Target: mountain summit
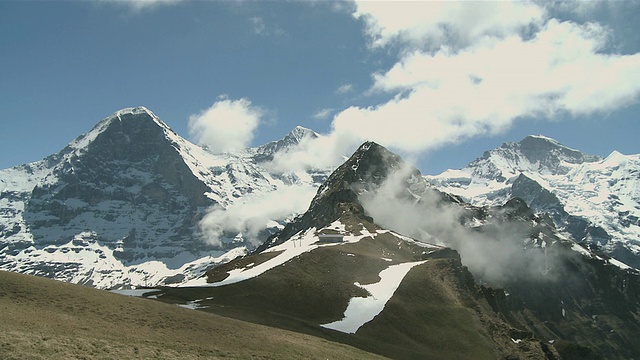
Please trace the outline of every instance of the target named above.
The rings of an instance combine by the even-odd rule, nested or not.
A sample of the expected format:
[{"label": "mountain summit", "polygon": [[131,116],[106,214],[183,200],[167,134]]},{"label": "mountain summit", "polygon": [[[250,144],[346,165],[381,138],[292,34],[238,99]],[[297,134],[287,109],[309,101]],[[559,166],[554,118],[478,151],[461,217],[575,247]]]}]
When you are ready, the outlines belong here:
[{"label": "mountain summit", "polygon": [[304,141],[310,139],[315,139],[319,137],[317,133],[307,128],[300,126],[296,126],[293,130],[282,139],[270,142],[264,145],[257,147],[255,150],[254,160],[257,162],[264,162],[273,160],[274,155],[279,152],[291,150],[302,143]]},{"label": "mountain summit", "polygon": [[459,170],[448,170],[437,176],[427,176],[428,181],[443,191],[455,194],[476,205],[498,205],[515,196],[523,198],[535,211],[548,213],[559,227],[576,241],[585,245],[600,253],[612,256],[629,265],[640,268],[640,197],[638,190],[640,186],[640,155],[623,155],[616,151],[604,159],[569,148],[552,139],[541,136],[530,136],[517,143],[506,143],[496,149],[485,152],[483,156]]},{"label": "mountain summit", "polygon": [[[407,164],[398,156],[375,142],[365,142],[358,148],[350,158],[336,169],[319,188],[316,195],[312,201],[308,210],[304,214],[285,226],[283,230],[266,241],[257,251],[262,251],[267,247],[279,244],[287,240],[302,229],[311,227],[322,228],[337,220],[344,215],[354,215],[371,220],[363,208],[358,198],[364,192],[373,191],[379,187],[388,179],[391,174],[401,171]],[[420,178],[419,170],[413,168],[407,176],[407,189],[411,186],[408,182]]]},{"label": "mountain summit", "polygon": [[[41,161],[0,171],[0,247],[0,269],[27,272],[102,288],[137,286],[179,282],[202,273],[205,269],[252,249],[255,245],[238,233],[229,233],[218,239],[208,239],[203,234],[200,222],[211,209],[225,209],[247,197],[259,196],[283,187],[303,183],[314,187],[311,176],[288,174],[286,183],[270,173],[251,157],[256,153],[254,148],[234,154],[214,154],[180,137],[152,112],[143,106],[118,111],[99,122],[93,129],[73,141],[59,152]],[[271,148],[271,154],[293,146],[311,131],[296,128],[287,137],[274,143],[287,145]],[[284,218],[267,219],[274,224],[283,223]]]}]

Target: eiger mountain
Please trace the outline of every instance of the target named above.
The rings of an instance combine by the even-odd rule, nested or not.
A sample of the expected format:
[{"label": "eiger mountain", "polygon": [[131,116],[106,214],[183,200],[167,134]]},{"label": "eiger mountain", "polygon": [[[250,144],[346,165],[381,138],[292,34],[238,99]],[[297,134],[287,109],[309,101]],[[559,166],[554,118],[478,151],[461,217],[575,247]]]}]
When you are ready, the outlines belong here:
[{"label": "eiger mountain", "polygon": [[[89,132],[79,137],[59,152],[40,161],[0,171],[0,269],[39,275],[101,288],[112,288],[177,283],[202,274],[204,270],[214,264],[227,261],[252,249],[253,245],[232,233],[216,245],[208,245],[200,232],[198,223],[213,204],[225,208],[248,196],[255,196],[294,183],[311,183],[323,180],[322,170],[312,174],[271,174],[259,165],[260,161],[296,145],[306,136],[318,136],[310,130],[299,127],[282,140],[237,153],[215,154],[180,137],[147,108],[139,107],[121,110],[101,121]],[[286,219],[271,219],[281,223]]]},{"label": "eiger mountain", "polygon": [[[399,359],[503,358],[508,359],[580,359],[597,358],[626,359],[640,356],[636,335],[640,328],[640,278],[636,272],[620,268],[564,237],[547,214],[536,214],[522,199],[514,198],[499,206],[476,207],[431,187],[418,171],[380,145],[369,142],[362,145],[319,189],[308,210],[271,237],[258,251],[210,270],[204,277],[189,282],[183,287],[149,290],[144,296],[213,313],[304,333],[353,346],[369,352]],[[414,229],[414,238],[400,233],[409,229],[403,222],[393,223],[394,229],[385,228],[386,219],[376,217],[378,204],[370,199],[380,196],[385,207],[395,208],[403,203],[425,220]],[[445,227],[443,214],[454,216]],[[399,217],[412,217],[406,212]]]},{"label": "eiger mountain", "polygon": [[481,206],[501,204],[513,197],[520,197],[536,212],[544,212],[551,216],[561,232],[571,239],[604,256],[610,256],[632,267],[640,268],[640,155],[624,155],[615,151],[604,159],[569,148],[552,139],[542,136],[530,136],[517,143],[506,143],[496,149],[485,152],[483,156],[460,170],[448,170],[437,176],[426,176],[432,184],[443,191],[454,194],[473,204]]}]

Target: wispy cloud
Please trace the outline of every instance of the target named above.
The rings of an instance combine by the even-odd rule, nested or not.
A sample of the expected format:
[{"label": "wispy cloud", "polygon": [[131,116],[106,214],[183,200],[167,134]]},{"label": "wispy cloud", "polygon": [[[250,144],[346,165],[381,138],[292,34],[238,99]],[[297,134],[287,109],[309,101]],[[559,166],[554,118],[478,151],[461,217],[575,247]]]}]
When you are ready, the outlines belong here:
[{"label": "wispy cloud", "polygon": [[399,4],[395,2],[356,0],[356,9],[352,16],[358,19],[363,19],[366,24],[366,32],[370,39],[372,47],[382,47],[394,42],[401,42],[413,46],[435,48],[445,45],[450,47],[457,44],[469,44],[486,36],[502,37],[542,23],[546,13],[543,7],[530,2],[509,1],[497,2],[434,2],[412,1]]},{"label": "wispy cloud", "polygon": [[313,113],[313,118],[319,120],[324,120],[329,118],[335,111],[335,109],[331,108],[327,108],[317,111],[314,115]]},{"label": "wispy cloud", "polygon": [[267,23],[263,17],[255,16],[248,19],[252,26],[253,31],[256,35],[265,36],[275,36],[277,37],[284,36],[286,33],[281,27],[276,24]]},{"label": "wispy cloud", "polygon": [[[504,286],[505,281],[521,279],[554,280],[553,276],[547,272],[550,268],[560,268],[562,264],[552,251],[548,253],[541,248],[528,248],[522,245],[530,239],[530,228],[524,222],[510,221],[501,222],[497,217],[492,220],[491,226],[484,231],[477,231],[465,226],[460,222],[465,210],[456,204],[444,202],[439,194],[431,190],[415,176],[414,169],[409,165],[404,166],[386,179],[379,189],[361,194],[359,198],[366,212],[381,226],[429,243],[435,243],[456,249],[460,253],[463,263],[467,266],[477,279],[495,286]],[[407,191],[408,183],[412,185],[411,192]]]},{"label": "wispy cloud", "polygon": [[253,26],[253,29],[255,33],[259,35],[264,33],[266,29],[266,26],[262,17],[250,17],[249,20]]},{"label": "wispy cloud", "polygon": [[336,93],[339,94],[345,94],[350,92],[353,91],[353,85],[351,84],[344,84],[342,85],[336,89]]},{"label": "wispy cloud", "polygon": [[148,10],[154,8],[158,6],[167,5],[173,5],[187,0],[100,0],[100,1],[124,6],[128,7],[134,11],[134,12],[138,12],[144,10]]},{"label": "wispy cloud", "polygon": [[212,245],[223,246],[223,239],[236,237],[240,234],[244,240],[255,246],[261,244],[269,234],[264,233],[266,229],[273,225],[275,221],[281,221],[306,210],[317,189],[310,185],[294,185],[279,188],[268,193],[254,196],[247,196],[225,209],[217,205],[210,208],[199,224],[204,239]]}]

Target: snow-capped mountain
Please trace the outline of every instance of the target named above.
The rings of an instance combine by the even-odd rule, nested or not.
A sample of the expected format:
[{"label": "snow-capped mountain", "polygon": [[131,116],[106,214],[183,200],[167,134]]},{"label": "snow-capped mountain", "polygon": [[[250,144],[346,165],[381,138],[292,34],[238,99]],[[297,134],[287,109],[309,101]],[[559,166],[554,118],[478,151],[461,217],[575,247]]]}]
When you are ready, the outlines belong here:
[{"label": "snow-capped mountain", "polygon": [[481,206],[501,204],[512,197],[521,197],[536,211],[548,213],[567,236],[597,252],[603,252],[633,267],[640,268],[640,155],[624,155],[615,151],[605,158],[589,155],[567,147],[552,139],[542,136],[529,136],[518,143],[505,143],[500,147],[490,151],[460,170],[448,170],[439,175],[426,177],[430,182],[443,191],[457,195],[473,204]]},{"label": "snow-capped mountain", "polygon": [[416,169],[380,145],[368,141],[333,172],[318,190],[307,211],[288,224],[255,252],[212,269],[204,276],[179,287],[153,290],[145,295],[170,303],[294,330],[346,343],[370,352],[401,359],[434,358],[531,358],[540,359],[583,358],[635,358],[640,352],[635,336],[640,327],[638,322],[640,286],[638,273],[594,254],[560,234],[549,216],[534,213],[522,199],[514,198],[501,205],[477,207],[431,187]]},{"label": "snow-capped mountain", "polygon": [[[316,135],[312,131],[299,127],[283,139],[258,148],[234,153],[215,154],[180,137],[154,114],[143,106],[121,110],[101,121],[90,131],[73,141],[61,151],[40,161],[0,171],[0,269],[47,276],[66,281],[106,288],[177,283],[201,274],[206,268],[243,254],[254,246],[239,234],[229,233],[212,243],[204,240],[199,223],[211,208],[225,209],[240,201],[292,185],[318,186],[324,178],[320,169],[313,173],[271,174],[260,164],[275,153],[294,147],[306,136]],[[285,218],[275,218],[263,227],[280,227]]]}]

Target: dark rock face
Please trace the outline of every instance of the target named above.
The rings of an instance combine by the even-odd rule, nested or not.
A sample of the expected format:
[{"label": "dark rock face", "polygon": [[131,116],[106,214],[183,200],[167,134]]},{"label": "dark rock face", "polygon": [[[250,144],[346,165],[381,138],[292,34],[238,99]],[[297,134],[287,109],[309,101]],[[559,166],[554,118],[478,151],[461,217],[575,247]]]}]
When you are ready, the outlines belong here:
[{"label": "dark rock face", "polygon": [[550,139],[546,138],[532,136],[528,136],[519,143],[520,152],[532,163],[540,163],[541,166],[549,169],[558,173],[564,170],[561,166],[561,161],[565,161],[572,164],[580,164],[586,162],[591,162],[601,160],[599,156],[589,155],[576,150],[571,149],[561,145]]},{"label": "dark rock face", "polygon": [[634,338],[636,332],[640,330],[640,276],[637,272],[623,270],[599,258],[586,256],[572,249],[578,245],[560,238],[551,217],[534,214],[523,199],[513,198],[502,206],[486,209],[488,222],[477,230],[490,234],[501,224],[519,224],[528,240],[523,243],[522,254],[513,254],[522,262],[544,259],[545,268],[541,272],[527,276],[517,276],[518,267],[513,268],[514,274],[504,279],[499,289],[486,287],[483,292],[496,313],[501,314],[508,323],[515,328],[522,329],[544,342],[552,344],[563,358],[569,358],[576,353],[595,358],[619,359],[634,358],[640,356],[640,348]]},{"label": "dark rock face", "polygon": [[[320,187],[307,212],[297,218],[280,232],[269,238],[256,252],[260,252],[269,247],[282,243],[301,230],[313,227],[319,228],[329,224],[347,213],[372,221],[358,200],[359,195],[366,191],[372,191],[380,187],[391,174],[401,171],[407,166],[399,156],[389,151],[385,148],[373,142],[364,142],[348,160],[336,169]],[[410,178],[421,178],[420,173],[417,169],[412,167],[408,172],[405,180],[407,189],[411,186],[408,182]]]},{"label": "dark rock face", "polygon": [[[491,152],[494,153],[515,164],[526,161],[532,164],[537,164],[539,170],[543,171],[547,171],[553,174],[564,174],[569,170],[561,163],[580,164],[586,162],[592,162],[602,160],[600,156],[589,155],[562,145],[551,139],[538,136],[528,136],[518,143],[506,143]],[[483,157],[474,162],[479,162],[483,159],[487,159],[491,153],[487,151]]]},{"label": "dark rock face", "polygon": [[[151,115],[145,112],[121,114],[113,118],[106,119],[106,125],[81,153],[71,155],[53,171],[57,181],[34,189],[25,208],[24,218],[29,225],[37,246],[66,243],[75,235],[84,231],[93,231],[98,234],[98,242],[113,248],[120,247],[122,251],[117,253],[122,260],[131,262],[144,257],[173,257],[178,248],[196,252],[204,246],[192,236],[206,206],[213,205],[213,201],[204,196],[207,186],[194,176],[166,134],[167,129],[157,123]],[[71,149],[66,148],[62,153],[72,153]]]}]

